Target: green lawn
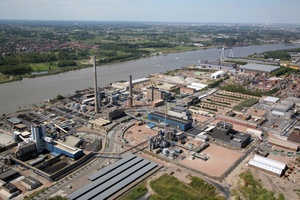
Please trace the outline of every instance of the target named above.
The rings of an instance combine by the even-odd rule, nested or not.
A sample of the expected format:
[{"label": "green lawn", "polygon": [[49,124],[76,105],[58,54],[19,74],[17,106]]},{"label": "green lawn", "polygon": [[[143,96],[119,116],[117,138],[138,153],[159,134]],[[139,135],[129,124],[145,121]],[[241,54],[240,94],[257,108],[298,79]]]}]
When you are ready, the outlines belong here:
[{"label": "green lawn", "polygon": [[198,200],[196,199],[203,200],[208,200],[206,199],[213,200],[224,200],[225,198],[224,197],[216,196],[216,189],[211,185],[205,182],[201,179],[197,177],[191,177],[192,182],[189,184],[185,184],[185,183],[170,175],[166,174],[164,174],[159,178],[155,180],[150,183],[151,187],[157,194],[151,196],[150,200],[160,200],[164,199],[181,200]]},{"label": "green lawn", "polygon": [[131,191],[121,198],[121,200],[135,200],[140,198],[145,195],[148,191],[146,187],[146,183],[144,182],[142,183],[141,183],[132,189]]},{"label": "green lawn", "polygon": [[33,71],[37,72],[42,71],[46,71],[56,69],[59,67],[52,65],[49,64],[51,63],[38,63],[36,64],[30,64],[30,68],[31,67]]}]

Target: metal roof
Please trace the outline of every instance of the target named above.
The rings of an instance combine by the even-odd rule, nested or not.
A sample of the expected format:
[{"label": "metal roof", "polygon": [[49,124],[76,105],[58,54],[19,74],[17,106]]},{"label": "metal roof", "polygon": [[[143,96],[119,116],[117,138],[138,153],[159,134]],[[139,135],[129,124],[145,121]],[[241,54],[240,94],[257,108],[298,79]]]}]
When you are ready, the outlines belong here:
[{"label": "metal roof", "polygon": [[280,100],[279,98],[275,97],[267,96],[264,100],[264,101],[271,102],[275,103]]},{"label": "metal roof", "polygon": [[121,189],[125,187],[134,181],[142,176],[149,171],[155,168],[157,165],[153,163],[148,164],[145,168],[141,169],[133,174],[133,175],[128,177],[115,185],[112,187],[111,187],[99,195],[95,197],[98,199],[105,199],[109,197],[115,193],[115,192],[120,190]]},{"label": "metal roof", "polygon": [[13,124],[17,124],[21,123],[21,120],[18,118],[14,117],[12,118],[8,118],[7,121]]},{"label": "metal roof", "polygon": [[27,177],[25,178],[21,181],[31,186],[32,187],[36,187],[42,184],[41,183],[41,182],[36,179],[32,177]]},{"label": "metal roof", "polygon": [[280,68],[279,66],[264,65],[262,64],[247,64],[243,66],[240,66],[240,69],[252,70],[264,72],[271,72],[276,70]]},{"label": "metal roof", "polygon": [[6,179],[12,176],[19,174],[18,172],[12,169],[10,169],[6,171],[1,173],[0,176],[0,178],[1,180]]},{"label": "metal roof", "polygon": [[87,178],[92,181],[92,182],[78,190],[68,196],[69,199],[79,199],[77,200],[86,199],[105,199],[117,192],[142,176],[146,174],[158,165],[135,155],[131,154],[123,159],[116,162],[104,168],[98,172]]},{"label": "metal roof", "polygon": [[88,177],[89,180],[93,181],[107,173],[116,168],[133,159],[134,158],[136,158],[136,155],[132,154],[128,156],[120,160],[119,160],[114,163],[113,163],[102,169],[96,173]]},{"label": "metal roof", "polygon": [[[141,162],[126,170],[112,178],[98,179],[88,185],[88,192],[76,199],[80,200],[84,200],[93,198],[97,196],[103,192],[107,189],[113,186],[114,184],[119,182],[123,180],[133,174],[138,170],[139,170],[144,167],[151,162],[145,160]],[[113,172],[112,175],[115,175]]]},{"label": "metal roof", "polygon": [[281,175],[282,171],[285,169],[286,165],[287,164],[271,159],[267,158],[257,155],[255,155],[254,158],[249,161],[249,165],[251,165],[265,170],[276,174]]},{"label": "metal roof", "polygon": [[115,168],[112,170],[105,172],[101,175],[102,174],[98,174],[101,176],[97,176],[99,177],[92,179],[94,180],[88,179],[90,180],[96,182],[94,181],[100,178],[101,178],[101,181],[104,182],[110,178],[112,178],[113,175],[110,173],[112,172],[117,175],[118,174],[124,171],[130,167],[134,165],[135,165],[143,160],[142,158],[135,158],[131,160],[130,161],[125,163],[125,164],[117,166],[117,168]]}]

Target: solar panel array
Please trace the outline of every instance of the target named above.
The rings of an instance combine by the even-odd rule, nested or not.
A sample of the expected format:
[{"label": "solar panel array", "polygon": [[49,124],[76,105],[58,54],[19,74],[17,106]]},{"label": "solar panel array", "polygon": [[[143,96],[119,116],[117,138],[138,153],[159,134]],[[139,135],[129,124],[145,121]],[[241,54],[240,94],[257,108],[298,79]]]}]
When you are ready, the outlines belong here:
[{"label": "solar panel array", "polygon": [[130,155],[121,160],[118,161],[104,168],[98,172],[87,178],[92,181],[92,182],[78,190],[68,196],[72,200],[103,199],[105,199],[109,197],[149,172],[150,171],[157,167],[157,164],[151,162],[145,159],[138,157],[134,155]]}]

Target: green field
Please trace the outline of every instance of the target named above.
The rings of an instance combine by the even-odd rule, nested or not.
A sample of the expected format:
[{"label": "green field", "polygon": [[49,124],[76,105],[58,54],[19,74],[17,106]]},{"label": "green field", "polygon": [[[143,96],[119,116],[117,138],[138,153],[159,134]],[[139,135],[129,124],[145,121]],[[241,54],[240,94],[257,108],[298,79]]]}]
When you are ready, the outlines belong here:
[{"label": "green field", "polygon": [[135,200],[139,198],[140,198],[145,195],[148,191],[146,187],[146,183],[144,182],[141,183],[132,189],[131,191],[121,198],[121,200]]},{"label": "green field", "polygon": [[58,67],[54,65],[50,65],[50,63],[37,63],[35,64],[30,64],[30,66],[34,72],[47,71],[55,69],[59,68]]},{"label": "green field", "polygon": [[226,198],[219,196],[217,196],[216,192],[216,188],[215,188],[211,185],[205,182],[201,179],[197,177],[191,177],[191,181],[193,181],[189,184],[185,184],[185,183],[170,175],[166,174],[164,174],[159,178],[155,180],[150,183],[151,187],[156,193],[157,194],[151,196],[150,200],[160,200],[165,199],[180,200],[184,199],[185,200],[198,200],[196,199],[203,200],[208,200],[206,199],[213,200],[222,200]]}]

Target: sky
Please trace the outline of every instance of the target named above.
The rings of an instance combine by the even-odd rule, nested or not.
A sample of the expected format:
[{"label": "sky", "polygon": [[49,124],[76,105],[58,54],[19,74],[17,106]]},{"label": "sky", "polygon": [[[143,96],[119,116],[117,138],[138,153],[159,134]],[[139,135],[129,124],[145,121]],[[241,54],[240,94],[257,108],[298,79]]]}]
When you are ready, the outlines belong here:
[{"label": "sky", "polygon": [[300,0],[0,0],[0,19],[46,20],[76,20],[99,21],[139,21],[162,22],[191,22],[228,23],[300,23],[300,17],[299,12],[300,4]]}]

